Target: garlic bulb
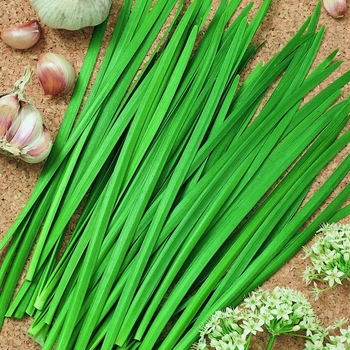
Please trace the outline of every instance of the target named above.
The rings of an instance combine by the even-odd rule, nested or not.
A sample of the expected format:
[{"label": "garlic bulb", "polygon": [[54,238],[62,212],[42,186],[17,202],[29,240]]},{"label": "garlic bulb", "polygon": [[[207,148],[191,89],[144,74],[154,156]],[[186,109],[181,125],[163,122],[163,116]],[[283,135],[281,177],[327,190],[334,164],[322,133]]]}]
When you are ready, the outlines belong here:
[{"label": "garlic bulb", "polygon": [[14,119],[18,113],[20,108],[19,102],[17,96],[12,94],[5,94],[7,95],[3,95],[0,99],[0,138],[5,136],[7,131],[11,125]]},{"label": "garlic bulb", "polygon": [[34,9],[38,13],[39,17],[43,23],[52,28],[60,29],[75,30],[91,26],[95,26],[103,22],[108,16],[113,0],[49,0],[51,1],[43,0],[30,0],[30,3]]},{"label": "garlic bulb", "polygon": [[39,56],[37,66],[36,72],[39,80],[43,88],[45,95],[50,95],[54,96],[59,94],[63,94],[67,92],[72,89],[75,83],[75,77],[76,79],[75,71],[72,65],[62,56],[58,54],[49,52],[43,54]]},{"label": "garlic bulb", "polygon": [[27,22],[20,25],[4,29],[1,33],[1,39],[9,46],[16,49],[27,49],[35,45],[39,40],[41,36],[42,31],[39,22],[36,20],[32,20]]},{"label": "garlic bulb", "polygon": [[41,114],[35,106],[25,100],[24,93],[24,89],[31,78],[33,72],[31,69],[27,69],[24,76],[15,83],[15,87],[13,91],[0,97],[0,153],[18,158],[28,163],[39,163],[47,157],[51,150],[52,145],[51,134],[45,126],[43,122]]},{"label": "garlic bulb", "polygon": [[324,0],[323,3],[326,10],[333,18],[340,18],[344,16],[347,10],[347,1],[345,0]]}]

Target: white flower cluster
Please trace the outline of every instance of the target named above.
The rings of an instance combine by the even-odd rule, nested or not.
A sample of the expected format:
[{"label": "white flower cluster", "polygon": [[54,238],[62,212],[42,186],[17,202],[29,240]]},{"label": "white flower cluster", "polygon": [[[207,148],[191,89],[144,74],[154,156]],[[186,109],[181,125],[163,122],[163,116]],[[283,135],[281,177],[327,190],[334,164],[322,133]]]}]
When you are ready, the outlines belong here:
[{"label": "white flower cluster", "polygon": [[[350,324],[347,329],[342,327],[343,323],[349,321],[345,320],[341,320],[336,327],[332,326],[326,328],[325,332],[315,333],[306,341],[305,346],[305,350],[350,350]],[[328,332],[335,329],[338,328],[338,335],[330,335]]]},{"label": "white flower cluster", "polygon": [[321,292],[332,288],[338,284],[341,284],[344,279],[350,280],[350,224],[325,224],[317,231],[320,235],[317,241],[309,248],[304,248],[305,254],[305,258],[309,258],[313,266],[308,266],[304,272],[304,279],[308,285],[311,281],[326,282],[330,287],[323,289],[318,289],[315,282],[315,287],[316,297]]},{"label": "white flower cluster", "polygon": [[322,329],[320,322],[311,305],[301,292],[292,289],[287,287],[277,287],[271,292],[267,291],[253,292],[250,297],[246,298],[245,301],[246,307],[252,308],[252,299],[256,298],[256,295],[261,295],[260,306],[258,310],[257,310],[264,320],[264,325],[271,335],[276,335],[285,334],[302,330],[305,331],[307,336],[317,333]]},{"label": "white flower cluster", "polygon": [[249,344],[253,335],[266,329],[270,334],[272,339],[281,334],[294,334],[294,332],[305,331],[305,336],[310,338],[315,334],[323,333],[323,329],[311,305],[301,293],[290,288],[286,287],[276,287],[272,292],[259,289],[251,293],[244,301],[241,305],[233,309],[231,308],[221,311],[217,311],[200,331],[200,340],[192,349],[201,350],[213,349],[220,350],[244,350],[249,349]]},{"label": "white flower cluster", "polygon": [[254,312],[245,312],[241,307],[231,308],[228,307],[224,310],[215,312],[204,327],[200,330],[200,339],[198,343],[194,345],[193,349],[202,350],[212,348],[218,349],[233,350],[237,349],[242,350],[247,349],[246,346],[250,342],[251,334],[255,334],[264,330],[261,327],[263,323],[262,319],[257,318]]}]

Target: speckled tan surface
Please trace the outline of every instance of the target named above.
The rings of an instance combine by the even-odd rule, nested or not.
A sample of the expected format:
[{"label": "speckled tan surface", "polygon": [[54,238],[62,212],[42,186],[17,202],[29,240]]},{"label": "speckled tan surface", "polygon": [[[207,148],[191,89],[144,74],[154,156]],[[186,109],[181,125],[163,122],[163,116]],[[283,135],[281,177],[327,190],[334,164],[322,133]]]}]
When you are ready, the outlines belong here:
[{"label": "speckled tan surface", "polygon": [[[50,51],[62,54],[71,61],[78,73],[82,63],[92,31],[91,27],[73,32],[61,30],[53,30],[43,25],[43,37],[35,47],[24,52],[13,50],[0,41],[0,86],[2,93],[11,90],[14,83],[22,73],[25,66],[29,65],[35,68],[37,56],[42,52]],[[266,39],[266,43],[251,63],[250,68],[260,61],[265,62],[284,45],[304,21],[313,11],[316,5],[316,0],[303,1],[297,0],[273,0],[272,5],[254,40],[258,43]],[[0,155],[0,238],[5,234],[28,199],[43,165],[29,165]],[[265,283],[264,288],[272,288],[277,285],[285,285],[302,291],[309,295],[310,299],[323,322],[327,325],[342,317],[350,317],[350,283],[345,284],[333,291],[322,295],[316,303],[313,299],[310,288],[305,286],[302,280],[302,273],[305,267],[305,262],[301,251],[284,267],[269,280]],[[326,24],[325,37],[320,51],[317,57],[316,63],[324,58],[335,49],[340,48],[337,58],[344,61],[339,70],[332,76],[331,80],[350,69],[350,31],[349,27],[350,11],[341,20],[334,20],[322,10],[320,25]],[[59,127],[70,96],[54,98],[44,96],[36,76],[27,87],[27,97],[33,97],[37,108],[42,112],[45,123],[55,137]],[[26,333],[30,323],[30,318],[20,321],[7,319],[0,333],[0,350],[15,350],[40,349],[41,347],[31,340]],[[6,27],[18,24],[37,17],[27,0],[0,0],[0,31]],[[287,349],[294,350],[303,349],[302,341],[281,338],[276,341],[274,349]],[[343,156],[350,151],[349,147],[331,163],[318,178],[313,188],[314,191],[323,180],[337,165]],[[265,338],[255,343],[254,350],[263,349]],[[350,86],[345,86],[343,96],[347,96],[350,92]],[[116,19],[115,14],[120,1],[115,6],[112,22]],[[213,8],[220,2],[213,0]],[[330,80],[326,80],[320,87],[324,87]],[[342,221],[350,224],[350,217]],[[256,5],[260,4],[260,0],[256,0]],[[247,4],[246,0],[241,4]]]}]

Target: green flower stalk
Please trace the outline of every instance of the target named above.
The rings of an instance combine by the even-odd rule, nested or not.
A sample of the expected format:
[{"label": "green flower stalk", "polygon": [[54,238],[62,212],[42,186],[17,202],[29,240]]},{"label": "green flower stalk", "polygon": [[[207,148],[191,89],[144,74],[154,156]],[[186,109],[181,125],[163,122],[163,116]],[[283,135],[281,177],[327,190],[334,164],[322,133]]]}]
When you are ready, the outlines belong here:
[{"label": "green flower stalk", "polygon": [[[341,283],[345,279],[350,280],[350,224],[324,224],[317,232],[319,236],[316,242],[309,248],[304,248],[305,254],[305,258],[309,258],[312,266],[307,266],[303,277],[307,284],[310,284],[314,280],[316,299],[320,293],[333,288]],[[328,287],[323,289],[319,289],[316,282],[328,283]]]}]

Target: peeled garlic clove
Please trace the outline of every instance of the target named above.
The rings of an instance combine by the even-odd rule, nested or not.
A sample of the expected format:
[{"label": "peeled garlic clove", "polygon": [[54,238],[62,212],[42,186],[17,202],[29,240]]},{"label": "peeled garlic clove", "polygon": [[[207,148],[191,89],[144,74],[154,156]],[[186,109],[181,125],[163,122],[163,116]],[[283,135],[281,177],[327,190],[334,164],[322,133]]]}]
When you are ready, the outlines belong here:
[{"label": "peeled garlic clove", "polygon": [[346,0],[324,0],[323,3],[326,10],[333,18],[340,18],[344,16],[347,10],[347,5]]},{"label": "peeled garlic clove", "polygon": [[68,60],[66,60],[63,56],[53,53],[49,52],[39,56],[37,66],[37,75],[40,82],[44,90],[45,95],[50,95],[54,96],[59,94],[63,94],[67,92],[72,89],[75,83],[76,75],[73,67]]},{"label": "peeled garlic clove", "polygon": [[60,29],[75,30],[91,26],[95,26],[103,22],[108,16],[113,0],[34,0],[30,0],[30,3],[37,13],[42,22],[52,28]]},{"label": "peeled garlic clove", "polygon": [[3,41],[8,45],[13,48],[18,49],[27,49],[35,45],[39,40],[41,36],[42,31],[39,22],[36,20],[32,20],[27,22],[20,25],[7,28],[2,31],[0,36]]},{"label": "peeled garlic clove", "polygon": [[0,98],[0,137],[6,136],[6,132],[10,127],[13,121],[17,115],[19,111],[20,107],[19,101],[16,95],[12,94],[7,94],[1,97]]},{"label": "peeled garlic clove", "polygon": [[52,147],[52,142],[51,135],[48,129],[44,126],[42,131],[41,136],[37,141],[37,142],[27,146],[22,149],[20,157],[21,159],[28,163],[38,163],[46,159],[50,152]]}]

